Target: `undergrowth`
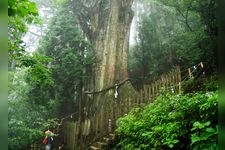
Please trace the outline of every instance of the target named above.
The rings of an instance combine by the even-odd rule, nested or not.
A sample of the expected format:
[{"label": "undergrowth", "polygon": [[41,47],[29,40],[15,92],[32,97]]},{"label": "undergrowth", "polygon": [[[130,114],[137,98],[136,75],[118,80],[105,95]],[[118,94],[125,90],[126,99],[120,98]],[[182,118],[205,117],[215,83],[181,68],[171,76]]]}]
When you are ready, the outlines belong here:
[{"label": "undergrowth", "polygon": [[189,149],[193,150],[204,149],[218,149],[218,138],[217,140],[218,132],[218,90],[211,92],[206,92],[200,91],[193,93],[179,94],[177,95],[173,94],[165,93],[157,98],[154,103],[151,103],[143,108],[135,108],[124,117],[118,119],[116,132],[119,138],[119,142],[117,145],[117,149],[130,150],[169,149]]}]

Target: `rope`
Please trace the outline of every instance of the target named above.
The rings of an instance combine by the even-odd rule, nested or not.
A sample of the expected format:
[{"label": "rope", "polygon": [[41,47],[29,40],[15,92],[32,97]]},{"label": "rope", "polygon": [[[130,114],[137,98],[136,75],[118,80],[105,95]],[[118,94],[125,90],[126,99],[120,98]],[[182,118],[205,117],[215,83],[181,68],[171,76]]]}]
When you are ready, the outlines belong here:
[{"label": "rope", "polygon": [[[127,81],[131,80],[135,80],[133,78],[131,79],[132,78],[128,78],[124,80],[117,84],[113,85],[101,90],[97,91],[87,91],[83,93],[86,94],[97,94],[107,91],[116,87],[117,85],[118,87],[122,85]],[[191,67],[188,68],[181,71],[180,71],[181,73],[186,71],[190,68],[195,68],[190,72],[192,73],[196,71],[199,66],[203,67],[203,63],[201,62],[197,64],[196,64]],[[187,76],[180,82],[182,83],[189,77]],[[178,86],[180,85],[178,83],[178,85],[174,85],[173,87]],[[170,88],[171,88],[171,87],[167,87]]]},{"label": "rope", "polygon": [[[130,80],[135,80],[132,78],[128,78],[116,84],[103,89],[98,91],[87,91],[83,93],[86,94],[96,94],[104,92],[114,88],[117,87],[117,88],[125,83]],[[189,77],[189,75],[187,75],[183,80],[179,82],[179,84],[174,85],[167,87],[166,86],[166,90],[169,90],[173,92],[175,90],[172,88],[179,86],[181,86]],[[57,134],[59,131],[59,129],[65,119],[70,118],[68,117],[72,118],[73,115],[78,114],[78,112],[75,112],[71,114],[64,117],[60,119],[60,122],[57,127]],[[195,68],[192,71],[191,69],[191,74],[197,70],[200,65],[202,69],[203,67],[203,63],[201,62],[191,67],[190,68]],[[189,69],[188,67],[188,69],[187,69],[180,71],[181,73],[188,70]],[[205,71],[200,71],[203,72]]]},{"label": "rope", "polygon": [[[183,80],[178,83],[180,84],[173,85],[166,88],[166,90],[173,90],[173,88],[181,85],[189,78],[189,75],[188,75],[186,76],[185,76]],[[201,62],[191,67],[190,68],[194,67],[192,68],[194,68],[191,72],[191,74],[195,72],[198,68],[200,65],[202,69],[203,67],[203,63]],[[182,72],[187,71],[189,68],[187,70],[186,68],[184,71],[180,71]],[[203,72],[205,71],[200,71]]]},{"label": "rope", "polygon": [[[107,91],[108,90],[115,88],[116,86],[118,87],[122,85],[126,82],[130,80],[135,80],[131,78],[128,78],[114,85],[108,87],[104,89],[97,91],[87,91],[83,93],[88,94],[96,94]],[[75,112],[71,114],[64,117],[60,119],[60,123],[58,125],[57,130],[57,134],[59,130],[59,128],[62,124],[64,120],[70,117],[72,118],[73,115],[78,114],[78,112]],[[173,88],[181,85],[189,78],[189,75],[187,75],[183,80],[178,83],[180,84],[173,85],[166,88],[166,90],[173,90]],[[189,68],[194,68],[191,72],[191,74],[197,70],[200,65],[203,69],[203,63],[201,62],[197,64],[192,66],[192,67]],[[186,71],[189,69],[185,69],[180,72],[182,72]]]},{"label": "rope", "polygon": [[57,127],[57,134],[59,131],[59,129],[63,122],[63,120],[64,120],[70,117],[72,118],[73,115],[78,114],[78,112],[75,112],[71,114],[64,117],[60,119],[60,122]]},{"label": "rope", "polygon": [[128,78],[124,80],[119,83],[108,87],[99,91],[95,91],[93,92],[89,91],[83,92],[86,94],[97,94],[111,89],[115,88],[117,85],[118,87],[122,85],[127,81],[131,80],[132,79]]}]

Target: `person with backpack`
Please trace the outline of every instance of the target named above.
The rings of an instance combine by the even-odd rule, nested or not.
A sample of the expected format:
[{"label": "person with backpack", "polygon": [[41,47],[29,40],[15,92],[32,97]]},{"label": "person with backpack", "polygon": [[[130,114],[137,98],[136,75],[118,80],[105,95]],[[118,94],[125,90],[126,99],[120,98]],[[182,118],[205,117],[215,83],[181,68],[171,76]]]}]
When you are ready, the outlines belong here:
[{"label": "person with backpack", "polygon": [[57,134],[55,134],[48,129],[49,130],[45,131],[45,138],[43,139],[43,143],[45,146],[45,150],[51,150],[51,149],[53,145],[53,136],[57,136]]}]

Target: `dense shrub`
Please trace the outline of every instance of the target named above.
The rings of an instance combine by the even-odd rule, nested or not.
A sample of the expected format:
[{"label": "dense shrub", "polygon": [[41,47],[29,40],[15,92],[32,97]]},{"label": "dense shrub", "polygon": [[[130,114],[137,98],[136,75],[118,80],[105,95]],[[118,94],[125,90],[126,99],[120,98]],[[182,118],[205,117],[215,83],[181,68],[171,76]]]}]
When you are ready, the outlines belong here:
[{"label": "dense shrub", "polygon": [[117,124],[118,128],[116,130],[119,138],[119,142],[117,146],[120,149],[130,150],[135,149],[148,150],[152,148],[159,149],[217,149],[218,121],[217,113],[218,111],[218,91],[203,93],[203,92],[175,95],[165,94],[157,98],[156,101],[143,108],[136,108],[131,111],[128,115],[117,120]]},{"label": "dense shrub", "polygon": [[183,83],[182,88],[184,93],[192,93],[198,91],[216,91],[214,90],[218,89],[218,79],[217,75],[214,75],[212,76],[200,78],[194,78],[190,79],[187,81]]},{"label": "dense shrub", "polygon": [[[48,129],[53,129],[57,127],[58,123],[58,119],[52,119],[44,120],[40,118],[35,118],[37,119],[29,118],[29,116],[23,117],[31,122],[25,122],[24,120],[10,119],[8,124],[9,128],[8,135],[8,149],[11,150],[20,150],[29,149],[31,144],[37,143],[38,144],[42,147],[42,143],[40,143],[44,137],[45,136],[44,131]],[[31,120],[28,119],[32,119],[33,119],[33,121]]]}]

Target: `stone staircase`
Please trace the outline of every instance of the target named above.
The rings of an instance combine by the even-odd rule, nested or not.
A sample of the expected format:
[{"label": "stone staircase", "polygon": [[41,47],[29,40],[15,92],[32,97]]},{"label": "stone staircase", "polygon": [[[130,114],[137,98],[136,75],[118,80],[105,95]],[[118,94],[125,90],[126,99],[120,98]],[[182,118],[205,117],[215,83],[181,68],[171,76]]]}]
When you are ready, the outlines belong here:
[{"label": "stone staircase", "polygon": [[102,138],[101,141],[98,141],[92,144],[89,149],[92,150],[113,150],[113,148],[115,145],[115,141],[116,137],[115,134],[112,133],[110,134],[109,135]]}]

